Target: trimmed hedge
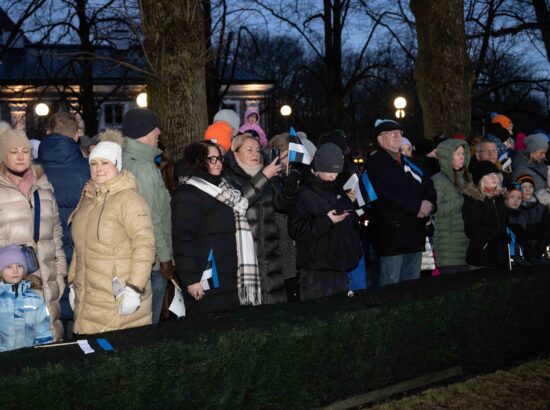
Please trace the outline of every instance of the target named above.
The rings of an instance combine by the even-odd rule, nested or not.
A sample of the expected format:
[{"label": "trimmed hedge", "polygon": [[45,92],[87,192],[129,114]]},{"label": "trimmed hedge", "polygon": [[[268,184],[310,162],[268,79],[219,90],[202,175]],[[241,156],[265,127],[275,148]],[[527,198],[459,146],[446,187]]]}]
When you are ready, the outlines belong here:
[{"label": "trimmed hedge", "polygon": [[170,321],[144,328],[103,334],[118,351],[85,356],[74,346],[45,349],[25,349],[0,355],[0,407],[110,408],[117,406],[157,408],[175,407],[196,408],[312,408],[384,386],[460,364],[469,371],[484,371],[541,355],[550,354],[550,270],[499,273],[492,271],[479,271],[437,278],[427,278],[378,290],[359,293],[352,300],[340,294],[324,300],[288,305],[247,308],[202,319]]}]

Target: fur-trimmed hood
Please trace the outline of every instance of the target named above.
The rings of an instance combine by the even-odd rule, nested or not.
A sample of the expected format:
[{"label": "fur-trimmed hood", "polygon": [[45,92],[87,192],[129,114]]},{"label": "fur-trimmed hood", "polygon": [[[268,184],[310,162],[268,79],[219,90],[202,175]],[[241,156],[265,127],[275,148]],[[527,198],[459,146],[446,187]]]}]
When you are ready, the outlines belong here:
[{"label": "fur-trimmed hood", "polygon": [[[471,183],[470,183],[465,186],[463,191],[464,195],[471,197],[471,198],[479,201],[482,202],[486,199],[490,197],[480,191],[476,186]],[[505,192],[505,189],[501,188],[498,189],[496,197],[497,196],[504,196]]]}]

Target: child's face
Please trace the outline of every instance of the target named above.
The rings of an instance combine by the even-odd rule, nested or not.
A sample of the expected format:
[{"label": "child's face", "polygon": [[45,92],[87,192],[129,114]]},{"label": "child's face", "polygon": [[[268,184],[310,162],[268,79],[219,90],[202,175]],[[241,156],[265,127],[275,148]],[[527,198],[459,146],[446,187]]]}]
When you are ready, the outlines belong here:
[{"label": "child's face", "polygon": [[505,201],[507,207],[513,209],[517,209],[521,206],[522,200],[522,193],[518,190],[515,189],[513,190],[507,194]]},{"label": "child's face", "polygon": [[2,278],[5,283],[12,284],[17,284],[21,282],[24,276],[24,267],[19,264],[12,264],[5,267],[2,271]]},{"label": "child's face", "polygon": [[523,192],[523,200],[526,201],[530,200],[533,194],[534,190],[533,186],[531,183],[525,182],[521,184],[521,185]]},{"label": "child's face", "polygon": [[247,119],[249,123],[254,124],[257,122],[257,116],[256,114],[252,114],[248,116]]}]

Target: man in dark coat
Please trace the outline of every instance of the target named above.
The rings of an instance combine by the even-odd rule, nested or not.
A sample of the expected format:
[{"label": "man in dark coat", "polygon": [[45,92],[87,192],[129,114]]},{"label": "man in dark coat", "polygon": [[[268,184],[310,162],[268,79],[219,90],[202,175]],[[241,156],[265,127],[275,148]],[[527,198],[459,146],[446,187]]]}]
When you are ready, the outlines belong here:
[{"label": "man in dark coat", "polygon": [[421,256],[424,249],[426,236],[425,227],[427,220],[434,208],[436,201],[436,193],[432,182],[412,160],[400,154],[400,149],[402,138],[402,126],[393,120],[376,120],[375,129],[379,149],[370,154],[366,161],[366,169],[378,199],[372,203],[372,225],[375,244],[380,256],[380,286],[420,278]]},{"label": "man in dark coat", "polygon": [[37,163],[43,167],[49,181],[52,185],[59,210],[63,231],[63,243],[68,265],[72,256],[72,250],[70,232],[67,223],[69,217],[79,202],[84,185],[90,178],[89,164],[83,155],[77,142],[79,138],[77,117],[73,114],[65,112],[58,112],[49,119],[49,133],[39,146]]},{"label": "man in dark coat", "polygon": [[[68,266],[71,260],[73,251],[71,239],[71,232],[67,223],[69,217],[79,202],[84,185],[90,178],[89,162],[84,157],[77,142],[79,139],[78,122],[75,115],[67,112],[58,112],[49,119],[49,133],[39,146],[37,163],[43,167],[49,181],[53,187],[63,230],[63,244]],[[67,286],[60,302],[62,311],[61,318],[64,323],[72,318],[73,314],[68,301],[69,288]]]},{"label": "man in dark coat", "polygon": [[334,143],[325,143],[316,152],[311,170],[306,171],[298,195],[297,201],[290,213],[288,225],[289,233],[296,241],[297,253],[297,265],[300,277],[300,290],[302,300],[314,299],[345,291],[348,287],[348,272],[354,269],[358,264],[361,254],[358,219],[351,200],[337,181],[337,176],[343,169],[344,164],[343,151]]}]

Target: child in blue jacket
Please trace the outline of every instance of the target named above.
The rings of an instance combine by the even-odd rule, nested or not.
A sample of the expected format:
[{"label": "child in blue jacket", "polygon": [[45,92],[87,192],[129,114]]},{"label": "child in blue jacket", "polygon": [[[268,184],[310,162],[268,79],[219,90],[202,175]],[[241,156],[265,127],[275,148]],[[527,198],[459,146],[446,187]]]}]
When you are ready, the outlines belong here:
[{"label": "child in blue jacket", "polygon": [[0,249],[0,352],[52,342],[53,341],[48,310],[41,295],[32,289],[34,282],[39,278],[33,278],[33,282],[24,279],[27,269],[25,257],[20,247],[16,245],[9,245]]}]

